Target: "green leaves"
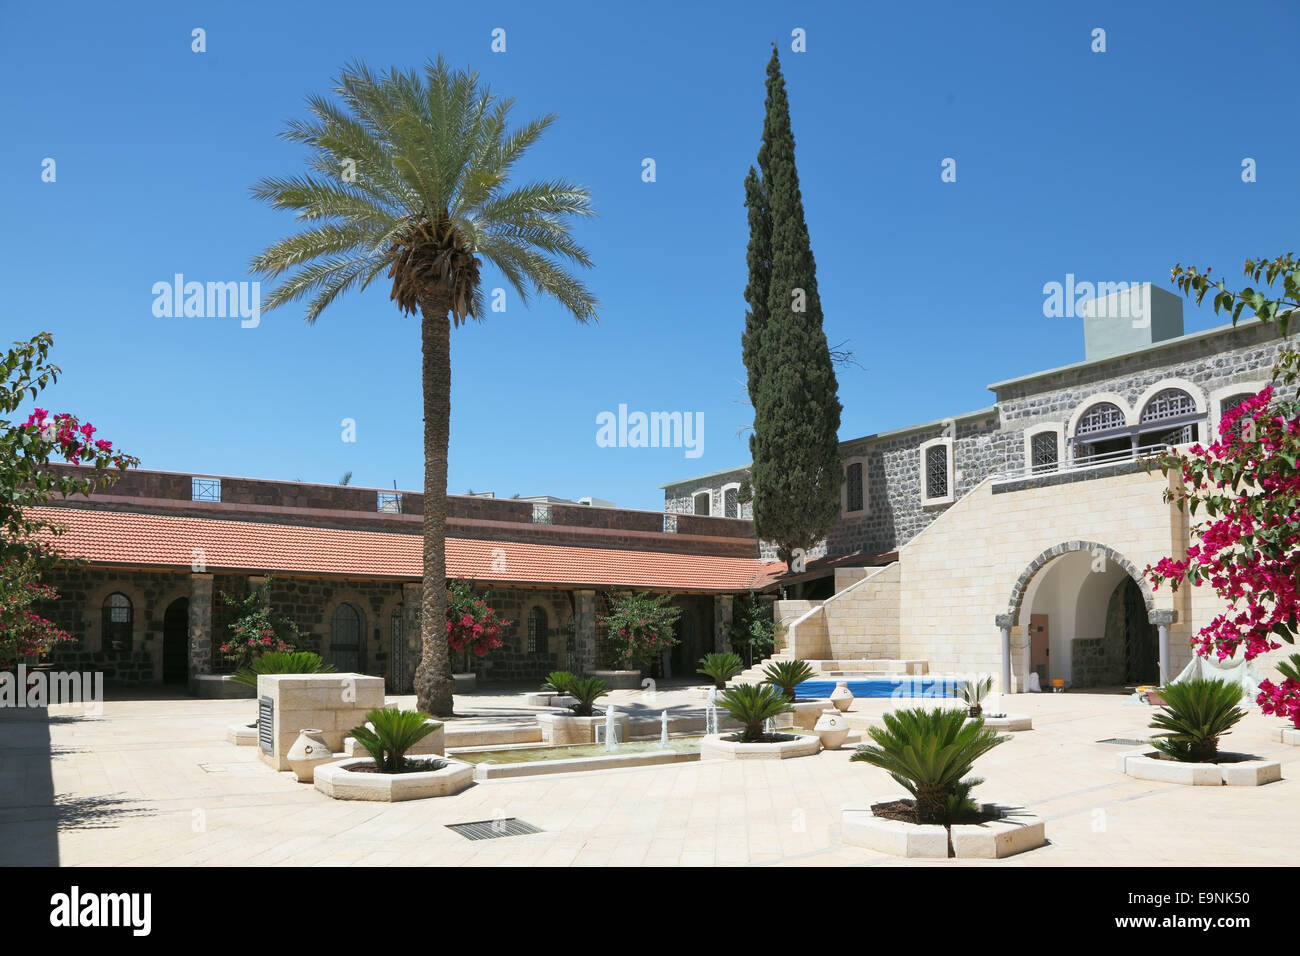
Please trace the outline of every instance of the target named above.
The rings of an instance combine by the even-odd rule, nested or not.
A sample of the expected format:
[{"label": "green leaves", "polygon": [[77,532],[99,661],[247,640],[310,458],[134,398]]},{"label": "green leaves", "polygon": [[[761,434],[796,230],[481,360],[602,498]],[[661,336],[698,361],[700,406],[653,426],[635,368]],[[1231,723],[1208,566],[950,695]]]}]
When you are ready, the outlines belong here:
[{"label": "green leaves", "polygon": [[1159,751],[1176,760],[1198,762],[1210,761],[1218,754],[1218,738],[1229,731],[1246,713],[1238,706],[1243,696],[1239,686],[1214,679],[1198,679],[1169,685],[1159,690],[1166,706],[1153,717],[1149,727],[1162,732],[1153,736],[1152,745]]},{"label": "green leaves", "polygon": [[740,684],[719,695],[717,699],[718,706],[743,727],[740,737],[741,741],[752,741],[762,736],[765,722],[793,709],[789,700],[778,690],[765,684]]},{"label": "green leaves", "polygon": [[334,92],[336,99],[313,95],[307,99],[308,118],[289,123],[282,137],[309,147],[306,175],[261,178],[252,188],[253,197],[317,225],[276,242],[251,261],[253,271],[283,282],[268,295],[267,310],[306,298],[306,321],[313,322],[343,292],[364,289],[383,273],[394,280],[393,297],[405,311],[416,312],[423,301],[448,302],[456,321],[485,318],[476,255],[497,266],[524,303],[532,292],[554,297],[581,322],[595,319],[596,299],[567,266],[591,267],[591,258],[570,232],[572,219],[593,215],[588,189],[558,178],[509,187],[509,172],[556,119],[548,114],[509,129],[512,100],[495,97],[474,72],[453,70],[441,57],[418,70],[375,72],[359,61],[345,66]]},{"label": "green leaves", "polygon": [[764,683],[778,686],[787,699],[794,700],[796,695],[795,689],[797,685],[815,677],[817,672],[804,660],[777,660],[769,663],[764,669]]},{"label": "green leaves", "polygon": [[334,672],[334,666],[324,662],[319,655],[311,652],[280,652],[276,651],[265,654],[251,661],[248,666],[237,671],[232,675],[231,681],[256,688],[258,675],[266,674],[309,674]]},{"label": "green leaves", "polygon": [[592,716],[594,702],[607,693],[607,684],[604,680],[593,677],[573,678],[567,684],[564,693],[575,698],[575,703],[569,706],[575,716]]},{"label": "green leaves", "polygon": [[430,720],[429,715],[419,711],[405,711],[395,708],[385,709],[372,709],[366,716],[369,727],[364,725],[352,728],[348,734],[370,753],[379,769],[391,773],[399,772],[404,768],[406,752],[420,740],[443,725]]},{"label": "green leaves", "polygon": [[731,653],[709,653],[699,660],[700,667],[696,671],[713,680],[717,690],[724,690],[728,680],[744,670],[744,663],[738,654]]},{"label": "green leaves", "polygon": [[968,719],[964,710],[939,708],[928,710],[917,708],[884,713],[884,727],[872,727],[868,731],[875,745],[860,746],[850,760],[865,762],[882,769],[916,798],[918,821],[922,823],[950,824],[968,804],[969,791],[979,780],[962,781],[971,770],[976,759],[1009,739],[985,728],[982,718]]}]

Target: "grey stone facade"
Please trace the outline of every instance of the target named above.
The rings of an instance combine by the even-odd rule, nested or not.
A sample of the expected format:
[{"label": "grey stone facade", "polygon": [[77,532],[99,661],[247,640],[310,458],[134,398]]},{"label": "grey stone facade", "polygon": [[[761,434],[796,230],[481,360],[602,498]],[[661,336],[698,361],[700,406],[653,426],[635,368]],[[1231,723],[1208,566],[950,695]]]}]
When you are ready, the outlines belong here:
[{"label": "grey stone facade", "polygon": [[[842,442],[842,460],[863,462],[865,510],[843,515],[824,542],[807,557],[889,552],[909,542],[951,505],[922,503],[922,445],[935,438],[952,437],[952,502],[991,476],[1012,475],[1025,469],[1025,435],[1047,427],[1059,429],[1063,437],[1059,453],[1064,464],[1071,460],[1070,418],[1102,394],[1119,396],[1136,415],[1142,411],[1136,406],[1148,392],[1166,382],[1188,383],[1206,413],[1197,439],[1209,442],[1218,417],[1218,400],[1238,387],[1251,391],[1270,376],[1272,367],[1285,344],[1273,327],[1250,320],[1235,328],[1229,326],[1179,337],[1123,355],[1073,365],[991,385],[996,399],[993,407],[944,420]],[[664,485],[666,511],[691,513],[695,494],[708,488],[717,507],[724,484],[743,479],[745,467]],[[1028,482],[1065,480],[1066,473],[1020,478]],[[762,558],[775,560],[775,547],[763,541]]]}]

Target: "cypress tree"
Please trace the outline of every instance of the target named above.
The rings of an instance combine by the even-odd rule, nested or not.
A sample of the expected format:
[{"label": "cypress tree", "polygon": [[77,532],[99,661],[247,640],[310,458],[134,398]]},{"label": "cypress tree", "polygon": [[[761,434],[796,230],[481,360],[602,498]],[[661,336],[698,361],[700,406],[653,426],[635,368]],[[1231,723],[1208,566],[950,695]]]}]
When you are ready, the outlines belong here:
[{"label": "cypress tree", "polygon": [[[814,261],[800,193],[787,95],[775,45],[767,69],[766,115],[757,175],[752,168],[746,179],[746,200],[750,222],[748,312],[742,345],[755,412],[754,431],[750,439],[754,522],[759,537],[776,543],[781,559],[791,562],[794,550],[810,548],[827,534],[838,517],[843,472],[837,443],[841,409],[829,347],[823,328]],[[764,304],[760,291],[765,281],[768,290]]]}]

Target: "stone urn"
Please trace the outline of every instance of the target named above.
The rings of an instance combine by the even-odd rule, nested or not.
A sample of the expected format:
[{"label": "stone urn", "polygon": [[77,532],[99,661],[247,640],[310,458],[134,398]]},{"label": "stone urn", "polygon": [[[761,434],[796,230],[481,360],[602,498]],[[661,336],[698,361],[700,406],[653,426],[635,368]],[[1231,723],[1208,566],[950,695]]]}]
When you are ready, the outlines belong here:
[{"label": "stone urn", "polygon": [[324,738],[322,729],[303,729],[286,755],[286,760],[300,782],[314,782],[315,768],[334,759],[334,755]]},{"label": "stone urn", "polygon": [[837,681],[834,691],[830,694],[829,698],[834,707],[841,712],[847,711],[851,706],[854,699],[854,696],[848,688],[846,681]]},{"label": "stone urn", "polygon": [[816,722],[813,729],[818,735],[824,748],[830,750],[837,749],[841,747],[848,735],[850,730],[847,720],[838,709],[832,707],[824,710]]}]

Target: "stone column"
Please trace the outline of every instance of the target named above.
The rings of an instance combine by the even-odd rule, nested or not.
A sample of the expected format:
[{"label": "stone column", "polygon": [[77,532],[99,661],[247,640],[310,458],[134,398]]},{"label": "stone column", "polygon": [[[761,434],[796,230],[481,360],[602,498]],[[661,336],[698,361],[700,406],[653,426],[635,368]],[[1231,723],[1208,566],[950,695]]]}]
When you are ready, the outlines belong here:
[{"label": "stone column", "polygon": [[423,586],[421,582],[404,582],[402,586],[403,599],[402,604],[402,619],[403,639],[405,651],[401,675],[394,674],[397,685],[397,692],[402,694],[413,693],[414,675],[420,661],[422,646],[420,629]]},{"label": "stone column", "polygon": [[719,653],[727,653],[732,651],[730,640],[730,631],[733,619],[734,596],[730,595],[718,595],[713,598],[714,618],[715,651]]},{"label": "stone column", "polygon": [[1007,614],[996,615],[995,622],[1000,630],[1001,664],[1001,681],[1000,694],[1011,694],[1011,676],[1012,670],[1010,636],[1010,632],[1015,622],[1015,615]]},{"label": "stone column", "polygon": [[1149,614],[1149,622],[1158,627],[1159,641],[1159,664],[1160,682],[1162,686],[1168,683],[1173,676],[1172,671],[1172,663],[1170,655],[1170,627],[1177,619],[1177,611],[1170,609],[1153,609]]},{"label": "stone column", "polygon": [[189,671],[191,682],[199,675],[211,673],[212,667],[212,641],[213,575],[209,573],[191,573],[188,612],[189,650]]},{"label": "stone column", "polygon": [[575,661],[576,673],[581,674],[589,672],[595,668],[596,618],[596,594],[594,590],[575,590]]}]

